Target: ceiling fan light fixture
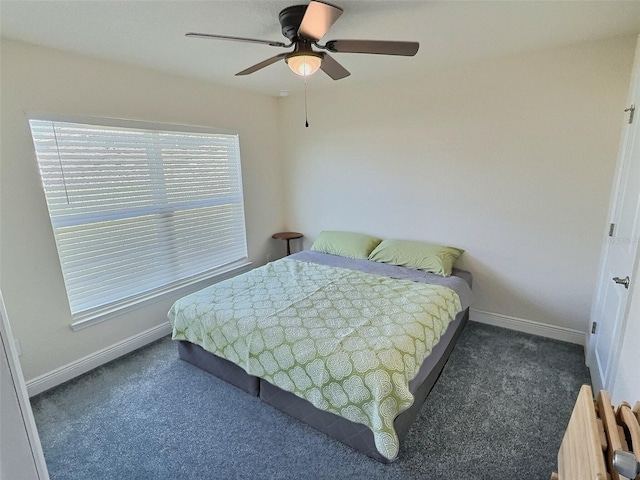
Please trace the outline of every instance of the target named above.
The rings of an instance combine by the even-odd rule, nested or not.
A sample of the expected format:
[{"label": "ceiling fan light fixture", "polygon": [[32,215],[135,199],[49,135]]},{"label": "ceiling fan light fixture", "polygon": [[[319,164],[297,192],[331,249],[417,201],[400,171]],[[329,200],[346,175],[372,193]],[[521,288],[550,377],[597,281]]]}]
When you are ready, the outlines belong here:
[{"label": "ceiling fan light fixture", "polygon": [[[324,0],[309,0],[304,4],[286,7],[279,14],[278,19],[282,29],[282,33],[290,43],[244,37],[190,32],[185,36],[192,37],[235,41],[239,42],[263,44],[275,47],[286,48],[295,47],[292,52],[281,53],[236,73],[237,76],[250,75],[283,59],[295,74],[305,77],[313,75],[319,68],[332,79],[339,80],[347,77],[351,74],[328,53],[357,53],[387,55],[414,56],[419,48],[419,42],[375,40],[326,40],[324,46],[317,43],[343,13],[343,9]],[[320,52],[312,49],[313,45],[325,51]]]},{"label": "ceiling fan light fixture", "polygon": [[312,75],[320,68],[322,61],[322,57],[320,54],[308,53],[297,55],[292,55],[287,58],[286,61],[290,69],[299,76],[304,76],[304,77]]}]

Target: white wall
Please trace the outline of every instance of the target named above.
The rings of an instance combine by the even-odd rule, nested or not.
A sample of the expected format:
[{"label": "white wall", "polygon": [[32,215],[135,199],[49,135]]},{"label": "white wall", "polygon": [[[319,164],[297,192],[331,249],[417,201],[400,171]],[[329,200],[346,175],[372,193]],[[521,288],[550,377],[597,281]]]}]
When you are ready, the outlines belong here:
[{"label": "white wall", "polygon": [[153,304],[77,332],[70,330],[71,318],[55,245],[28,127],[27,113],[42,112],[120,118],[165,123],[219,127],[236,131],[240,134],[248,243],[250,261],[263,264],[268,253],[281,247],[269,237],[283,227],[283,203],[277,125],[278,99],[260,95],[253,95],[208,83],[69,54],[10,41],[3,40],[1,46],[1,172],[1,283],[14,334],[22,346],[22,368],[27,381],[166,322],[166,312],[177,295],[170,295]]},{"label": "white wall", "polygon": [[[317,92],[309,82],[309,129],[304,128],[304,98],[298,94],[282,100],[281,129],[287,176],[287,227],[304,233],[307,247],[322,229],[340,229],[376,234],[384,238],[417,239],[461,247],[466,250],[459,264],[474,274],[475,301],[472,317],[550,326],[549,331],[570,332],[573,339],[582,339],[587,327],[618,144],[634,50],[634,36],[589,43],[475,64],[418,78],[408,78],[351,87],[347,78],[339,88]],[[393,59],[381,57],[380,68],[393,68]],[[415,61],[428,54],[428,46],[424,46]],[[347,55],[339,58],[349,68]]]},{"label": "white wall", "polygon": [[[21,341],[24,374],[28,380],[164,323],[172,297],[79,332],[71,332],[68,305],[25,114],[34,111],[225,127],[240,132],[250,259],[263,264],[267,253],[284,248],[269,236],[284,227],[304,232],[307,247],[322,229],[343,229],[377,234],[384,237],[422,239],[466,248],[460,265],[475,274],[475,316],[526,320],[577,333],[586,331],[631,66],[635,39],[631,37],[596,42],[471,65],[426,76],[353,86],[347,78],[326,91],[315,91],[312,78],[309,83],[309,129],[304,128],[304,99],[300,94],[277,100],[211,84],[2,40],[1,71],[2,104],[1,131],[0,229],[1,281],[15,336]],[[380,57],[379,62],[392,69],[393,58]],[[340,59],[349,68],[347,54]]]}]

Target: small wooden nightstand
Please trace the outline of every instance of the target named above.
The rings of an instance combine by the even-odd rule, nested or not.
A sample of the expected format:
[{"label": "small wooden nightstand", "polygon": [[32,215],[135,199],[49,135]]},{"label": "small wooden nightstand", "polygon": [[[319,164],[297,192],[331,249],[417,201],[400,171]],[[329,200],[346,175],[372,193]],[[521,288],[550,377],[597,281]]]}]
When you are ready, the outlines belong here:
[{"label": "small wooden nightstand", "polygon": [[287,255],[290,255],[290,240],[297,239],[303,237],[303,233],[293,232],[280,232],[272,235],[272,238],[275,239],[282,240],[286,240],[287,246]]}]

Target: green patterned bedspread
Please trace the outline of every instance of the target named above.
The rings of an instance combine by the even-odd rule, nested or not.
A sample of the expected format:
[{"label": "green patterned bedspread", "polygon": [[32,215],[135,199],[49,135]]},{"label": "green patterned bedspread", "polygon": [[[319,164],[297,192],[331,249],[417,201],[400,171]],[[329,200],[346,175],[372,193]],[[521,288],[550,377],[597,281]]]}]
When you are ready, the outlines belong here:
[{"label": "green patterned bedspread", "polygon": [[407,383],[417,375],[419,367],[461,308],[458,294],[446,287],[390,278],[351,270],[284,258],[185,297],[175,303],[168,314],[173,326],[173,339],[189,341],[240,366],[247,372],[310,401],[317,408],[334,413],[352,421],[365,424],[372,430],[378,451],[390,461],[398,455],[399,443],[393,424],[395,417],[414,403]]}]

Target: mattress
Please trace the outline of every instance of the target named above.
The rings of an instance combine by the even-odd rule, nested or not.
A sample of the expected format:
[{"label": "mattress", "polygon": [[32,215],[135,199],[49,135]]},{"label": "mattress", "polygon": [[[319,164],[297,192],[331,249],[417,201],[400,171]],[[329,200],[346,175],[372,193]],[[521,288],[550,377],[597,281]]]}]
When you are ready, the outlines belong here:
[{"label": "mattress", "polygon": [[[208,359],[205,351],[181,342],[180,356],[228,380],[251,394],[259,393],[263,400],[325,431],[328,425],[336,425],[344,432],[342,422],[331,417],[346,419],[374,441],[374,448],[361,448],[363,440],[351,441],[352,445],[377,459],[391,461],[397,456],[401,434],[405,434],[410,422],[397,421],[412,415],[401,415],[419,404],[433,384],[448,354],[447,347],[463,328],[470,297],[470,278],[464,271],[447,278],[369,261],[354,261],[316,252],[303,252],[226,284],[221,288],[207,289],[172,307],[175,339],[188,340],[217,355]],[[303,344],[312,344],[314,349],[300,350]],[[294,338],[300,330],[309,337]],[[339,439],[362,437],[351,433]],[[318,357],[304,357],[310,352]]]},{"label": "mattress", "polygon": [[[370,429],[364,424],[353,422],[330,412],[318,409],[306,400],[247,373],[236,365],[218,357],[199,346],[186,341],[178,341],[178,349],[180,358],[220,378],[254,396],[258,396],[266,403],[298,419],[333,438],[382,463],[391,463],[391,460],[380,454],[375,445],[375,440]],[[447,330],[420,368],[419,376],[422,380],[418,382],[416,377],[410,384],[410,389],[414,397],[414,403],[394,419],[394,427],[401,445],[427,397],[440,375],[468,319],[468,309],[458,314],[455,321],[451,322]]]}]

